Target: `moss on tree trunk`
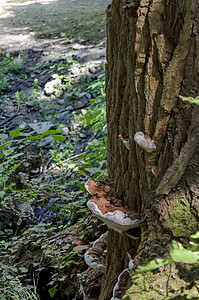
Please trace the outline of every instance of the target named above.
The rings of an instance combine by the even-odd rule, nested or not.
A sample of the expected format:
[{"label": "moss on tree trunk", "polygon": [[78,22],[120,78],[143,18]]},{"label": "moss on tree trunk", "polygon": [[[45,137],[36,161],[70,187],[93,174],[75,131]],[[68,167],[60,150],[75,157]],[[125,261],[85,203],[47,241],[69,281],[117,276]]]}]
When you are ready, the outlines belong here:
[{"label": "moss on tree trunk", "polygon": [[[134,261],[136,265],[142,264],[156,257],[163,257],[167,255],[173,238],[185,242],[191,234],[198,230],[199,188],[199,152],[198,148],[199,134],[199,107],[182,101],[178,95],[196,97],[199,93],[199,77],[198,73],[199,61],[199,0],[145,0],[135,1],[113,0],[111,5],[107,9],[107,56],[106,77],[108,140],[108,170],[109,178],[114,184],[117,195],[132,209],[142,213],[142,236],[139,243],[123,235],[110,231],[107,258],[107,266],[102,285],[100,300],[110,299],[112,295],[112,290],[119,274],[128,265],[127,251],[137,248]],[[186,289],[186,279],[180,279],[180,272],[172,265],[172,270],[163,272],[159,270],[155,277],[153,282],[160,280],[165,293],[168,280],[167,272],[174,273],[175,278],[179,279],[177,291],[180,295],[180,286],[182,286],[182,296]],[[151,137],[157,146],[156,151],[148,153],[134,142],[134,136],[137,131],[142,131]],[[144,290],[143,275],[139,275],[128,293],[133,298],[124,299],[145,299],[140,291]],[[129,139],[129,151],[124,145],[119,138],[119,134]],[[158,173],[155,177],[152,172],[155,167]],[[152,289],[157,293],[156,285],[152,283]],[[173,287],[173,296],[177,292]]]}]

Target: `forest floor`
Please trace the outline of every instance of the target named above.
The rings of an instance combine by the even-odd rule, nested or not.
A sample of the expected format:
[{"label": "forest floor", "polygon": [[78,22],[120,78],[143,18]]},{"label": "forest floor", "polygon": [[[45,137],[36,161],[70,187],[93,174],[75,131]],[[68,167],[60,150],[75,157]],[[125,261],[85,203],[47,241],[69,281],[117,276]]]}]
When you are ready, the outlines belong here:
[{"label": "forest floor", "polygon": [[104,177],[106,170],[106,136],[104,78],[105,50],[105,10],[110,1],[106,0],[35,0],[31,1],[21,0],[2,0],[0,6],[0,145],[0,238],[0,256],[2,261],[0,268],[3,286],[0,285],[0,294],[6,298],[29,299],[28,293],[32,293],[32,299],[52,299],[97,299],[100,286],[101,273],[90,271],[83,261],[83,255],[93,241],[106,229],[90,216],[85,204],[88,197],[85,195],[84,182],[90,177],[99,179]]},{"label": "forest floor", "polygon": [[44,49],[47,42],[50,45],[59,44],[58,36],[59,37],[71,36],[80,42],[91,44],[95,44],[105,38],[105,10],[110,1],[111,0],[99,0],[95,1],[89,0],[33,0],[29,1],[25,0],[1,0],[0,9],[0,31],[1,29],[0,45],[8,49],[18,50],[36,47],[38,49]]},{"label": "forest floor", "polygon": [[[1,0],[0,9],[0,47],[7,52],[25,51],[26,61],[29,66],[34,68],[36,63],[42,63],[54,59],[66,58],[68,56],[73,56],[81,63],[90,62],[105,55],[105,10],[110,0],[100,0],[96,1],[88,0],[34,0],[30,1],[22,0]],[[70,47],[65,48],[70,42]]]}]

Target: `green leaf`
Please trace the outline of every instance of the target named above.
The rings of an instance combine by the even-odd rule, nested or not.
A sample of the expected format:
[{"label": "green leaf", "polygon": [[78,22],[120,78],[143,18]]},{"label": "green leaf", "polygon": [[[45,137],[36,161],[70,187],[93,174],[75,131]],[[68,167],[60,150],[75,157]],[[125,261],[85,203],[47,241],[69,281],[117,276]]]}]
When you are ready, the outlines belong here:
[{"label": "green leaf", "polygon": [[2,175],[4,176],[0,176],[0,184],[2,184],[6,183],[7,179],[8,181],[8,176],[6,175]]},{"label": "green leaf", "polygon": [[6,192],[4,191],[0,191],[0,198],[3,198],[5,196]]},{"label": "green leaf", "polygon": [[66,60],[68,63],[72,63],[73,62],[73,58],[74,57],[70,56],[66,58]]},{"label": "green leaf", "polygon": [[10,137],[14,138],[20,135],[19,133],[21,133],[19,132],[23,130],[23,128],[18,128],[18,129],[11,131],[9,134]]},{"label": "green leaf", "polygon": [[81,109],[82,115],[83,113],[84,117],[87,112],[87,110],[85,109]]},{"label": "green leaf", "polygon": [[56,130],[49,130],[43,133],[42,134],[40,137],[41,138],[43,138],[49,135],[51,135],[59,133],[62,129],[58,129]]},{"label": "green leaf", "polygon": [[199,239],[199,231],[194,234],[189,237],[196,239]]},{"label": "green leaf", "polygon": [[151,261],[145,266],[138,266],[138,272],[142,272],[151,271],[156,269],[162,266],[171,262],[172,261],[168,258],[164,258],[166,259],[158,259]]},{"label": "green leaf", "polygon": [[8,175],[9,175],[20,165],[18,164],[16,166],[15,164],[9,172]]},{"label": "green leaf", "polygon": [[61,141],[63,141],[67,138],[65,136],[61,135],[54,135],[52,136],[54,140]]},{"label": "green leaf", "polygon": [[49,293],[51,298],[53,298],[57,290],[57,288],[55,287],[52,288],[48,290]]},{"label": "green leaf", "polygon": [[54,205],[52,205],[47,208],[48,210],[53,212],[57,210],[57,207]]},{"label": "green leaf", "polygon": [[40,140],[42,138],[39,136],[31,136],[26,138],[27,142],[29,140]]},{"label": "green leaf", "polygon": [[99,168],[91,167],[89,168],[85,168],[85,170],[92,174],[96,174],[95,173],[100,171]]},{"label": "green leaf", "polygon": [[181,96],[179,95],[180,98],[184,101],[186,101],[199,105],[199,96],[195,97],[197,98],[187,97]]},{"label": "green leaf", "polygon": [[178,262],[191,264],[193,263],[197,263],[199,260],[199,251],[191,251],[184,248],[181,243],[176,243],[178,242],[173,241],[173,249],[170,250],[170,255],[173,261]]},{"label": "green leaf", "polygon": [[7,139],[8,135],[6,134],[0,134],[0,141],[5,141]]}]

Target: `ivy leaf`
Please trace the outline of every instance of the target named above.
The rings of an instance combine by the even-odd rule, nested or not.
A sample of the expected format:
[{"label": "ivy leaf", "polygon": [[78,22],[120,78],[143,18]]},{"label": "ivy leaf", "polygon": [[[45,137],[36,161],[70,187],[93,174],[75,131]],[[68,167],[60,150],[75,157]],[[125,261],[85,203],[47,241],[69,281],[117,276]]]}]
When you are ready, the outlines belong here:
[{"label": "ivy leaf", "polygon": [[199,251],[191,251],[184,248],[181,243],[176,243],[178,242],[173,241],[173,249],[170,250],[170,255],[173,261],[178,262],[191,264],[193,263],[197,263],[199,260]]},{"label": "ivy leaf", "polygon": [[55,287],[52,288],[48,290],[49,293],[51,298],[53,298],[57,290],[57,288]]}]

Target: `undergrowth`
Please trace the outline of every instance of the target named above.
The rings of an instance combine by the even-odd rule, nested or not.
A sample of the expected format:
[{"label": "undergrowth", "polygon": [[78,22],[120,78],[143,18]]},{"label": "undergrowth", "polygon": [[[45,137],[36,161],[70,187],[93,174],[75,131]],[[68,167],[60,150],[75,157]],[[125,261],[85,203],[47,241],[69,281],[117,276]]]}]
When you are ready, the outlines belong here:
[{"label": "undergrowth", "polygon": [[0,94],[5,91],[10,89],[14,74],[19,74],[21,71],[23,67],[24,61],[23,57],[23,53],[22,52],[16,57],[8,53],[3,59],[0,63]]},{"label": "undergrowth", "polygon": [[[51,228],[58,232],[76,223],[80,219],[90,215],[85,205],[87,198],[83,184],[90,178],[99,179],[106,176],[106,136],[105,97],[104,87],[105,79],[103,74],[94,79],[87,75],[80,77],[79,81],[71,81],[70,77],[63,74],[62,62],[53,68],[51,63],[51,71],[62,72],[52,77],[52,81],[56,79],[58,83],[50,95],[44,94],[39,80],[33,77],[32,92],[28,94],[24,91],[17,91],[12,98],[12,101],[22,107],[26,103],[36,102],[36,108],[41,110],[41,116],[53,127],[38,134],[27,124],[22,124],[23,126],[10,131],[4,127],[0,132],[0,211],[1,215],[0,222],[0,256],[2,260],[0,267],[1,271],[0,280],[0,291],[2,299],[38,299],[35,282],[23,281],[29,271],[21,263],[14,263],[16,255],[23,243],[27,253],[22,254],[30,260],[31,255],[27,251],[34,252],[32,248],[34,244],[42,250],[43,260],[48,261],[54,259],[55,244],[49,245],[46,238]],[[3,58],[0,64],[0,91],[3,103],[11,103],[5,92],[10,90],[14,74],[19,74],[22,70],[24,63],[23,52],[16,57],[9,54]],[[64,95],[75,107],[67,127],[59,122],[60,114],[56,99]],[[78,252],[63,257],[60,255],[58,261],[60,270],[74,261],[78,259]],[[34,208],[44,210],[46,214],[45,224],[39,221],[39,217],[35,217]],[[34,271],[38,277],[43,266],[36,260],[33,264]],[[78,63],[69,58],[65,63],[64,67],[76,67]],[[31,148],[35,149],[34,159],[27,159]],[[44,146],[47,138],[51,139],[49,151]],[[81,107],[81,97],[87,97],[88,101]],[[38,65],[38,71],[33,72],[38,78],[41,74]],[[49,292],[52,297],[56,289],[52,287]],[[52,281],[55,282],[59,272]]]}]

